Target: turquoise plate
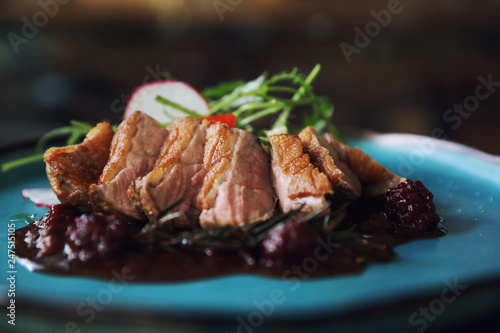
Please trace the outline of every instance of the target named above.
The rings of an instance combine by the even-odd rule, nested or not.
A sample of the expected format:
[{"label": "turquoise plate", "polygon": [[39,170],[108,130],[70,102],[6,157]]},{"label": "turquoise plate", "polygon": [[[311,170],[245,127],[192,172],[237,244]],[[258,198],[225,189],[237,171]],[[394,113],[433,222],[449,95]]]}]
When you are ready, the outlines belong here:
[{"label": "turquoise plate", "polygon": [[[256,276],[238,275],[181,283],[134,283],[133,278],[125,275],[109,281],[86,278],[53,276],[30,271],[16,262],[15,299],[17,303],[17,323],[29,331],[35,325],[45,325],[53,331],[88,331],[93,323],[109,324],[101,315],[110,313],[116,326],[138,316],[154,316],[158,318],[177,318],[189,322],[194,319],[225,322],[224,331],[253,332],[264,328],[267,323],[299,322],[315,320],[315,325],[328,326],[328,321],[359,313],[374,320],[369,314],[395,304],[389,312],[384,312],[382,316],[391,318],[394,331],[416,331],[439,326],[439,322],[462,322],[499,305],[499,288],[488,287],[488,291],[481,294],[476,287],[500,280],[500,158],[452,143],[419,136],[392,134],[388,135],[369,135],[350,140],[390,169],[408,178],[422,180],[435,195],[435,201],[439,214],[444,217],[449,234],[443,238],[417,241],[395,248],[399,259],[389,263],[372,265],[360,274],[332,278],[312,279],[292,274],[281,279]],[[21,190],[28,187],[44,187],[49,185],[41,163],[2,174],[0,197],[2,226],[0,236],[4,245],[10,217],[22,213],[34,213],[40,218],[46,210],[22,199]],[[28,149],[12,151],[1,156],[1,162],[26,154]],[[8,285],[3,284],[0,291],[0,299],[5,306],[8,301]],[[2,267],[7,261],[6,246],[0,252]],[[37,317],[38,310],[42,313],[50,313],[45,320]],[[468,311],[468,302],[476,305],[476,311]],[[54,321],[54,313],[62,314],[58,321]],[[428,308],[427,316],[418,311]],[[358,329],[363,321],[356,319]],[[126,318],[111,314],[127,314]],[[17,229],[25,223],[16,223]]]}]

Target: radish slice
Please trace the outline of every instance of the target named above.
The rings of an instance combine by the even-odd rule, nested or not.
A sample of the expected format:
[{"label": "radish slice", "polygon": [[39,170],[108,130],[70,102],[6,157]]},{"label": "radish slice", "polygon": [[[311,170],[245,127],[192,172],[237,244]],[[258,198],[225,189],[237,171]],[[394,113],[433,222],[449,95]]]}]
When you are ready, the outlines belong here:
[{"label": "radish slice", "polygon": [[125,120],[134,112],[138,110],[143,112],[156,119],[161,124],[167,124],[178,118],[188,116],[174,107],[163,105],[155,99],[160,96],[181,106],[194,112],[200,116],[206,116],[209,112],[209,105],[205,98],[195,89],[186,83],[172,80],[160,81],[150,83],[143,85],[136,90],[132,96],[126,108],[124,115]]},{"label": "radish slice", "polygon": [[61,202],[59,200],[51,188],[47,187],[48,188],[27,188],[22,190],[22,195],[25,200],[28,199],[35,203],[37,207],[51,207]]}]

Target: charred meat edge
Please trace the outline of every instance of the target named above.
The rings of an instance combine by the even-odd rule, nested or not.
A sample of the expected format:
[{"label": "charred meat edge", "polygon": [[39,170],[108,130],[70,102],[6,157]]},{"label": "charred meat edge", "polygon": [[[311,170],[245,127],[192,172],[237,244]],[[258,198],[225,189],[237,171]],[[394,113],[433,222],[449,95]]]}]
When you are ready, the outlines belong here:
[{"label": "charred meat edge", "polygon": [[301,211],[302,215],[309,213],[323,206],[326,202],[325,195],[334,193],[327,176],[316,168],[311,162],[308,154],[304,154],[302,142],[299,136],[294,134],[280,134],[270,136],[272,159],[272,175],[274,187],[278,197],[281,208],[285,212],[298,208],[303,205]]},{"label": "charred meat edge", "polygon": [[168,133],[166,129],[160,128],[156,120],[144,113],[137,111],[120,124],[112,141],[110,156],[98,183],[90,186],[90,199],[95,211],[101,211],[105,213],[131,217],[137,219],[145,219],[133,204],[128,195],[128,189],[136,179],[150,171],[153,167],[165,138]]},{"label": "charred meat edge", "polygon": [[275,205],[275,198],[271,183],[268,155],[257,141],[254,135],[244,130],[231,128],[225,124],[217,123],[211,126],[208,131],[204,159],[205,168],[209,170],[204,180],[203,185],[197,198],[198,207],[203,210],[200,219],[200,224],[204,227],[209,227],[225,225],[240,226],[250,222],[261,222],[272,217]]},{"label": "charred meat edge", "polygon": [[110,148],[114,132],[110,124],[106,122],[101,122],[88,132],[84,141],[80,144],[63,147],[56,147],[50,148],[45,152],[43,157],[46,164],[46,171],[48,179],[55,194],[62,203],[66,203],[84,211],[88,212],[92,211],[88,192],[91,185],[97,183],[102,172],[107,162],[110,152]]},{"label": "charred meat edge", "polygon": [[326,174],[331,184],[334,191],[334,196],[337,201],[342,200],[352,200],[361,196],[361,185],[357,177],[346,164],[341,161],[337,153],[330,144],[326,141],[324,137],[320,136],[312,126],[306,126],[299,134],[303,144],[304,150],[310,157],[313,164],[322,172]]},{"label": "charred meat edge", "polygon": [[206,132],[211,123],[207,121],[202,122],[196,118],[190,117],[184,117],[176,120],[171,124],[167,138],[164,143],[154,168],[151,172],[135,181],[135,185],[129,189],[129,193],[135,202],[150,219],[157,217],[166,207],[179,199],[184,200],[170,212],[180,213],[180,216],[171,222],[178,227],[188,227],[198,224],[198,219],[200,212],[196,207],[196,197],[207,172],[203,164],[203,160],[206,138]]},{"label": "charred meat edge", "polygon": [[362,151],[357,147],[353,148],[341,142],[330,133],[326,133],[324,137],[325,139],[337,153],[341,161],[345,163],[359,179],[362,185],[362,194],[366,196],[373,197],[383,195],[388,188],[394,187],[407,179],[399,176],[380,164],[380,163],[367,154]]}]

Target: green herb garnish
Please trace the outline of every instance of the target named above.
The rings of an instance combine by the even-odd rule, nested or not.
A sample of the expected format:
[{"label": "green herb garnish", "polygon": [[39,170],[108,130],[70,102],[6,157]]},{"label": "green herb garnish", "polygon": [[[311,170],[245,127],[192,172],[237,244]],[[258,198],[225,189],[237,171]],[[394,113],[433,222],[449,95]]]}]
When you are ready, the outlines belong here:
[{"label": "green herb garnish", "polygon": [[164,105],[172,107],[182,112],[187,116],[194,117],[198,118],[203,116],[194,111],[184,107],[181,105],[170,100],[164,98],[160,96],[157,96],[155,100],[160,103]]},{"label": "green herb garnish", "polygon": [[94,126],[88,123],[74,120],[70,120],[70,125],[58,128],[48,132],[40,138],[34,149],[34,154],[29,156],[6,162],[1,165],[1,171],[3,172],[31,163],[41,161],[43,160],[43,151],[47,143],[52,140],[59,138],[63,136],[69,136],[66,140],[66,145],[72,145],[78,143]]},{"label": "green herb garnish", "polygon": [[206,90],[202,93],[209,102],[210,108],[210,114],[231,113],[235,115],[237,119],[236,127],[248,130],[259,136],[264,136],[265,132],[255,130],[252,125],[263,118],[271,116],[277,117],[269,127],[270,132],[292,132],[300,127],[291,125],[292,113],[301,107],[307,107],[309,112],[305,113],[302,119],[302,126],[313,125],[319,132],[327,128],[337,136],[338,132],[331,120],[333,113],[333,106],[328,98],[315,95],[312,87],[312,83],[320,71],[320,65],[316,65],[307,77],[299,73],[296,68],[289,72],[283,72],[270,77],[265,73],[254,80],[245,83],[238,81],[227,85],[223,84]]},{"label": "green herb garnish", "polygon": [[[204,90],[202,94],[209,102],[210,110],[208,116],[213,115],[230,113],[236,116],[236,127],[250,131],[265,142],[268,135],[275,133],[295,133],[302,127],[310,125],[314,126],[318,132],[328,130],[338,137],[343,138],[331,121],[334,109],[332,104],[328,98],[315,95],[312,85],[321,68],[318,63],[306,77],[295,69],[288,72],[284,72],[269,76],[265,73],[250,82],[236,81],[224,82]],[[93,128],[92,124],[71,120],[70,125],[55,129],[44,135],[37,144],[33,155],[4,163],[0,166],[3,173],[4,172],[29,163],[41,161],[43,156],[43,150],[49,141],[67,135],[66,145],[77,144]],[[155,101],[179,110],[188,116],[201,117],[201,115],[159,95]],[[291,121],[299,116],[296,111],[307,107],[307,112],[300,113],[299,121]],[[269,126],[256,126],[258,122],[264,121],[269,118]],[[256,130],[257,127],[267,127],[267,130]]]},{"label": "green herb garnish", "polygon": [[25,157],[6,162],[1,165],[1,172],[5,172],[18,167],[43,160],[43,153],[35,153],[35,154]]},{"label": "green herb garnish", "polygon": [[25,222],[26,224],[30,224],[34,222],[36,220],[35,218],[35,214],[23,213],[24,214],[20,214],[10,217],[10,221],[13,222]]}]

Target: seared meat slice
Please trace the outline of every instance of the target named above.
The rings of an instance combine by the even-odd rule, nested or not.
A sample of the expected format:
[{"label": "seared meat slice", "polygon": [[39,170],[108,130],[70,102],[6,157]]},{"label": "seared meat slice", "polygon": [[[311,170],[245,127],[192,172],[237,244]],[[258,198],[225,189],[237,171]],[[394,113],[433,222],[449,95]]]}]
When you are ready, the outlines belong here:
[{"label": "seared meat slice", "polygon": [[338,154],[341,161],[345,162],[350,169],[351,169],[361,182],[363,189],[363,195],[370,196],[376,196],[383,195],[387,189],[396,186],[401,182],[407,180],[397,175],[383,166],[378,162],[367,154],[358,149],[358,147],[352,148],[336,139],[331,133],[325,134],[325,139]]},{"label": "seared meat slice", "polygon": [[250,222],[260,222],[272,217],[275,205],[275,200],[270,178],[268,156],[262,147],[257,141],[254,135],[244,130],[232,129],[225,124],[215,123],[207,130],[207,143],[205,148],[204,161],[205,168],[209,170],[204,180],[203,185],[197,197],[197,205],[202,211],[200,218],[200,223],[202,227],[229,225],[234,226],[240,226]]},{"label": "seared meat slice", "polygon": [[211,123],[207,121],[201,122],[197,118],[185,117],[174,121],[169,128],[169,133],[153,170],[145,176],[137,180],[134,187],[130,188],[130,193],[135,201],[149,218],[154,218],[169,205],[179,199],[184,200],[170,212],[181,212],[180,217],[173,222],[177,226],[186,227],[196,224],[200,213],[196,206],[195,200],[207,171],[203,165],[203,158],[207,129]]},{"label": "seared meat slice", "polygon": [[313,126],[308,126],[299,133],[299,136],[302,142],[304,152],[308,154],[312,163],[322,172],[326,175],[332,184],[335,183],[345,175],[335,164],[332,157],[329,152],[327,148],[323,147],[320,142],[318,135]]},{"label": "seared meat slice", "polygon": [[301,211],[304,215],[319,208],[325,204],[325,195],[333,193],[332,188],[327,176],[314,167],[308,154],[304,154],[302,142],[298,135],[291,134],[271,135],[270,140],[272,152],[272,176],[274,185],[279,201],[281,207],[284,213],[304,205]]},{"label": "seared meat slice", "polygon": [[144,113],[137,111],[120,124],[112,141],[109,159],[99,180],[99,184],[90,185],[90,196],[91,202],[95,209],[106,213],[127,216],[139,219],[143,217],[128,197],[127,190],[134,180],[150,171],[154,165],[167,134],[167,130],[159,127],[157,121]]},{"label": "seared meat slice", "polygon": [[327,176],[333,188],[335,197],[348,199],[351,200],[361,196],[361,185],[357,177],[349,168],[346,164],[341,161],[338,154],[325,138],[318,135],[313,126],[308,126],[299,133],[303,145],[304,151],[309,155],[312,163],[322,172]]},{"label": "seared meat slice", "polygon": [[88,193],[90,185],[97,183],[109,156],[111,142],[114,134],[112,127],[106,122],[100,123],[88,133],[84,141],[80,144],[63,147],[56,147],[48,149],[44,154],[43,158],[46,164],[46,172],[53,191],[61,202],[70,204],[85,211],[92,211]]},{"label": "seared meat slice", "polygon": [[388,188],[394,187],[407,179],[405,179],[397,175],[383,166],[378,162],[367,154],[355,147],[356,148],[346,147],[346,159],[347,163],[360,180],[363,186],[363,194],[370,196],[376,196],[383,195]]}]

